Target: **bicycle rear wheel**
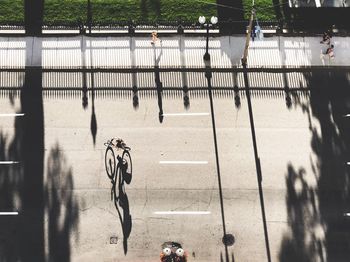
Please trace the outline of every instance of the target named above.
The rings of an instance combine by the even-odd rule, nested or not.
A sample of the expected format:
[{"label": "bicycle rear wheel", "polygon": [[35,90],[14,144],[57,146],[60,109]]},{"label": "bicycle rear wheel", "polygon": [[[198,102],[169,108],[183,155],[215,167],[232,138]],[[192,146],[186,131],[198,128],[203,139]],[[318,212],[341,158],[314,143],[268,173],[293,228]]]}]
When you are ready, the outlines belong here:
[{"label": "bicycle rear wheel", "polygon": [[124,181],[129,185],[132,179],[132,163],[131,156],[129,152],[130,151],[124,150],[122,155],[123,165],[124,165],[123,176]]},{"label": "bicycle rear wheel", "polygon": [[116,161],[114,152],[112,148],[113,147],[108,146],[105,153],[105,168],[108,176],[111,180],[115,176],[116,166]]}]

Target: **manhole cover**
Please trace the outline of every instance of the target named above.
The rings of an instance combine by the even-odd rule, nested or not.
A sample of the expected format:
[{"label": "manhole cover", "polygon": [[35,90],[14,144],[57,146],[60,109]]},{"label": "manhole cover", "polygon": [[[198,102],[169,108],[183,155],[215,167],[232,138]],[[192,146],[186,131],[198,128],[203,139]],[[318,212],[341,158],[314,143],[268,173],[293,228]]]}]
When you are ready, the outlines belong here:
[{"label": "manhole cover", "polygon": [[112,237],[110,237],[110,244],[117,244],[118,242],[118,237],[114,236]]},{"label": "manhole cover", "polygon": [[224,236],[222,240],[223,244],[227,246],[232,246],[234,244],[235,240],[234,236],[231,234],[228,234],[224,235]]}]

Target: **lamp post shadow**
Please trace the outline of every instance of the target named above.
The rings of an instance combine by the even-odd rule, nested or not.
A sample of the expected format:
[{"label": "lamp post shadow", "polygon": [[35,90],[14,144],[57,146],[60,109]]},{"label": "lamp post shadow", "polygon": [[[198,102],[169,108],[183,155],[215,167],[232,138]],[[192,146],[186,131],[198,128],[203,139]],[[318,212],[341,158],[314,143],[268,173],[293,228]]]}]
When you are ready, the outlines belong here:
[{"label": "lamp post shadow", "polygon": [[161,41],[160,42],[160,52],[158,56],[157,57],[157,52],[156,43],[153,44],[154,58],[154,66],[155,82],[156,86],[158,103],[159,111],[159,122],[162,123],[164,118],[163,114],[162,95],[163,89],[163,85],[160,79],[160,75],[159,64],[161,57],[163,54],[163,45]]}]

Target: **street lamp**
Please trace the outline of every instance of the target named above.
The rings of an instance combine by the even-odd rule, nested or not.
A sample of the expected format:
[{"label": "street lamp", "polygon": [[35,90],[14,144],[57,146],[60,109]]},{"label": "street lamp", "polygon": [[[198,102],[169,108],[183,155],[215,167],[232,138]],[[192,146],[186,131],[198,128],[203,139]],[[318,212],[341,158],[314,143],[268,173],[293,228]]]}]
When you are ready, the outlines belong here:
[{"label": "street lamp", "polygon": [[198,20],[201,25],[206,26],[207,31],[206,36],[206,53],[204,55],[203,59],[207,61],[210,60],[210,54],[208,52],[209,33],[209,31],[210,23],[211,23],[213,26],[218,23],[218,18],[214,16],[212,16],[209,23],[205,24],[206,18],[203,16],[199,16],[199,18]]}]

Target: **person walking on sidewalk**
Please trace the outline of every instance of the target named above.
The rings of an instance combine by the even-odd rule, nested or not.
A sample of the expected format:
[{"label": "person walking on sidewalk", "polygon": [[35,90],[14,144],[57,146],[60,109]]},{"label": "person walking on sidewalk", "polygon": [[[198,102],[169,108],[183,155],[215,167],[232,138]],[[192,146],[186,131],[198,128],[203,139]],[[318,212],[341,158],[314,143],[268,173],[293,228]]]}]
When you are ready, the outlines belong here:
[{"label": "person walking on sidewalk", "polygon": [[323,33],[323,37],[322,41],[319,42],[322,44],[330,45],[331,37],[331,36],[328,31]]},{"label": "person walking on sidewalk", "polygon": [[334,53],[334,46],[332,43],[326,50],[324,53],[321,53],[321,58],[324,64],[324,57],[327,56],[328,56],[329,59],[333,59],[335,58]]},{"label": "person walking on sidewalk", "polygon": [[330,45],[330,46],[331,47],[327,48],[326,53],[329,57],[329,58],[333,59],[334,57],[334,45]]},{"label": "person walking on sidewalk", "polygon": [[254,43],[254,39],[256,38],[256,26],[254,23],[251,29],[251,38]]},{"label": "person walking on sidewalk", "polygon": [[157,44],[155,43],[159,41],[161,44],[162,42],[163,41],[159,39],[157,33],[158,32],[153,31],[151,35],[152,37],[151,43],[152,45]]}]

